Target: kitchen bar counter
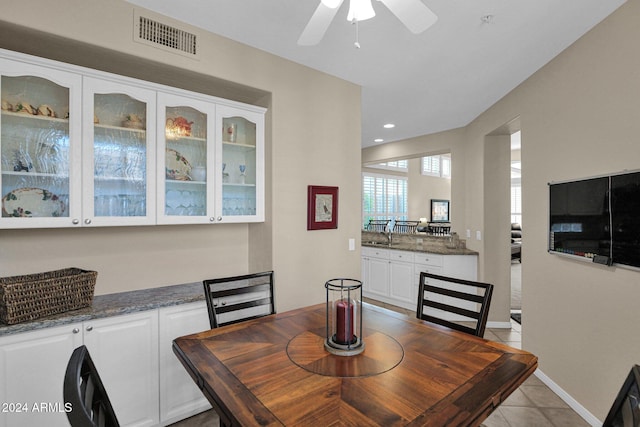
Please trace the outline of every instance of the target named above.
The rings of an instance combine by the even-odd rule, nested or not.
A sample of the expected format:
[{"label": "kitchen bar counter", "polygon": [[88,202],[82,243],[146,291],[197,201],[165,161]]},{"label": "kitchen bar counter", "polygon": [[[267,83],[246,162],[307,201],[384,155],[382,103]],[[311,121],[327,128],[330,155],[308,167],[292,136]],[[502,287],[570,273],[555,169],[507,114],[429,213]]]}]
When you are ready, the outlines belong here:
[{"label": "kitchen bar counter", "polygon": [[369,247],[373,247],[383,249],[397,250],[417,252],[422,252],[446,255],[478,255],[478,252],[465,248],[449,248],[442,244],[437,244],[425,243],[421,244],[417,243],[409,243],[401,242],[390,245],[383,243],[376,243],[366,242],[362,241],[362,246]]},{"label": "kitchen bar counter", "polygon": [[417,233],[413,234],[395,233],[392,234],[392,245],[388,244],[387,234],[378,232],[362,231],[361,240],[362,247],[374,247],[380,249],[386,249],[429,253],[445,255],[478,255],[478,252],[466,248],[466,242],[460,239],[461,247],[454,248],[446,247],[450,244],[448,236],[434,236]]},{"label": "kitchen bar counter", "polygon": [[0,336],[25,332],[95,319],[115,316],[156,309],[157,308],[189,303],[204,300],[203,286],[201,282],[192,283],[110,294],[94,296],[92,306],[51,316],[41,318],[33,321],[20,323],[13,325],[0,324]]}]

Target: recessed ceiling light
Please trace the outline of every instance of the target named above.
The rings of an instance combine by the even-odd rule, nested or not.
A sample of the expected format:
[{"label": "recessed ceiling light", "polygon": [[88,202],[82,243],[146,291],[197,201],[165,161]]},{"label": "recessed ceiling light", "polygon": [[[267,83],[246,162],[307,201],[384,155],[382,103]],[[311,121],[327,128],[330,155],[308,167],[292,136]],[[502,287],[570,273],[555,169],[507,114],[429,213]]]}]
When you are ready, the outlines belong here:
[{"label": "recessed ceiling light", "polygon": [[374,139],[374,142],[378,143],[383,142],[384,142],[384,139],[380,138],[376,138],[378,139]]},{"label": "recessed ceiling light", "polygon": [[389,123],[387,125],[386,123],[383,127],[388,129],[396,127],[395,126],[395,124]]}]

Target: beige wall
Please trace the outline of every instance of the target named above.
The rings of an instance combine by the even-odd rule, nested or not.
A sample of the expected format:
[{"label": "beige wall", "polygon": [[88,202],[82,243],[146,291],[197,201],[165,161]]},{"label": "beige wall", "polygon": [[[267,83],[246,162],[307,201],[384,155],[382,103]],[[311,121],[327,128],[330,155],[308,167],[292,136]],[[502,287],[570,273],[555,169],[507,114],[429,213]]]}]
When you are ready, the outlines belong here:
[{"label": "beige wall", "polygon": [[422,217],[430,218],[430,199],[445,199],[449,200],[451,196],[451,179],[421,175],[421,157],[416,158],[408,159],[408,172],[403,173],[376,168],[363,167],[361,171],[376,174],[387,174],[407,177],[408,181],[408,192],[407,196],[408,210],[408,220],[417,220]]},{"label": "beige wall", "polygon": [[408,199],[408,209],[409,219],[416,220],[424,216],[429,222],[430,216],[430,199],[443,199],[450,200],[451,194],[451,179],[422,175],[421,172],[422,165],[421,158],[409,159]]},{"label": "beige wall", "polygon": [[[414,159],[410,165],[409,196],[409,214],[411,218],[419,218],[425,214],[429,217],[429,205],[426,211],[419,207],[423,198],[428,205],[430,198],[451,199],[452,228],[460,232],[462,226],[456,228],[457,224],[462,224],[464,210],[464,187],[466,154],[464,148],[464,141],[465,129],[462,128],[445,132],[417,137],[399,142],[374,146],[362,150],[362,163],[367,164],[384,161],[420,157],[424,155],[439,154],[450,152],[452,160],[452,177],[449,181],[420,176],[419,158]],[[417,186],[414,186],[414,178],[418,179]]]},{"label": "beige wall", "polygon": [[[457,227],[483,231],[484,236],[495,236],[481,242],[471,241],[468,246],[480,251],[481,277],[496,284],[497,292],[503,294],[509,283],[504,283],[508,262],[503,265],[494,255],[506,250],[495,237],[503,234],[507,225],[499,224],[487,215],[489,202],[495,203],[500,212],[508,210],[508,200],[496,199],[496,177],[503,172],[487,156],[503,160],[498,146],[515,118],[522,130],[523,198],[524,219],[522,283],[523,299],[523,347],[539,356],[541,370],[588,411],[600,420],[604,418],[632,364],[640,362],[640,341],[637,337],[637,316],[640,297],[640,272],[616,267],[607,267],[568,260],[547,253],[548,203],[548,182],[585,177],[639,168],[640,146],[637,139],[640,132],[640,51],[636,48],[640,35],[640,1],[630,0],[613,14],[480,116],[464,129],[461,146],[464,153],[466,178],[460,179],[454,170],[452,199],[456,200],[456,187],[463,186],[465,213],[462,217],[454,214]],[[375,153],[393,153],[394,147],[363,151],[363,160],[375,161]],[[496,319],[496,310],[506,313],[504,307],[498,309],[499,304],[493,305],[490,319]],[[434,137],[423,137],[416,139],[430,145]],[[407,147],[407,142],[398,143],[400,149]],[[460,129],[451,132],[459,137]],[[425,147],[412,147],[421,152]]]},{"label": "beige wall", "polygon": [[[154,287],[273,268],[276,273],[276,304],[279,311],[324,300],[324,281],[334,277],[360,277],[360,251],[348,251],[348,238],[359,238],[360,186],[360,144],[360,87],[209,33],[177,23],[180,27],[199,34],[201,59],[193,60],[132,41],[134,6],[120,0],[62,0],[54,2],[34,0],[2,8],[0,47],[14,49],[169,84],[268,106],[267,125],[267,220],[264,224],[245,225],[125,227],[96,229],[26,230],[0,231],[0,269],[2,275],[21,274],[71,266],[98,270],[97,294]],[[309,184],[340,186],[338,230],[306,231],[306,192]],[[148,17],[157,18],[155,14],[145,12]],[[161,21],[172,23],[168,18],[160,17]]]}]

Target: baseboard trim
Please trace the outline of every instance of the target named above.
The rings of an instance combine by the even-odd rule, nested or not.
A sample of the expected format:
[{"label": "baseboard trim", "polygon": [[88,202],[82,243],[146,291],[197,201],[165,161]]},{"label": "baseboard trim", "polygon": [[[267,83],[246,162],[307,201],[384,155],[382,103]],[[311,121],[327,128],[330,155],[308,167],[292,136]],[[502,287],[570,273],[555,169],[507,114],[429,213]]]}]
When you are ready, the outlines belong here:
[{"label": "baseboard trim", "polygon": [[511,323],[509,322],[508,322],[488,321],[486,327],[487,328],[506,329],[511,329],[512,327]]},{"label": "baseboard trim", "polygon": [[593,427],[602,427],[602,422],[584,407],[552,380],[539,369],[537,369],[533,374],[546,385],[555,393],[580,416]]}]

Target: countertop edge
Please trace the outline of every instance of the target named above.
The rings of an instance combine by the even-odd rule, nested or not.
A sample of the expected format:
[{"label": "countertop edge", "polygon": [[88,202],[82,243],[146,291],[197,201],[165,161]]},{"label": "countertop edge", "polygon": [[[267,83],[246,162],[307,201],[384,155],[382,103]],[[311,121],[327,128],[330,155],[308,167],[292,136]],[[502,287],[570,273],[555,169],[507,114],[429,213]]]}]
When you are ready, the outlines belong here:
[{"label": "countertop edge", "polygon": [[153,310],[160,308],[196,302],[204,301],[204,291],[201,281],[183,284],[94,296],[92,305],[88,307],[11,325],[0,323],[0,337],[92,320]]},{"label": "countertop edge", "polygon": [[446,255],[479,255],[479,252],[464,248],[450,248],[427,245],[409,244],[394,244],[390,246],[383,244],[372,244],[362,243],[362,247],[391,250],[396,250],[423,253],[428,253]]}]

